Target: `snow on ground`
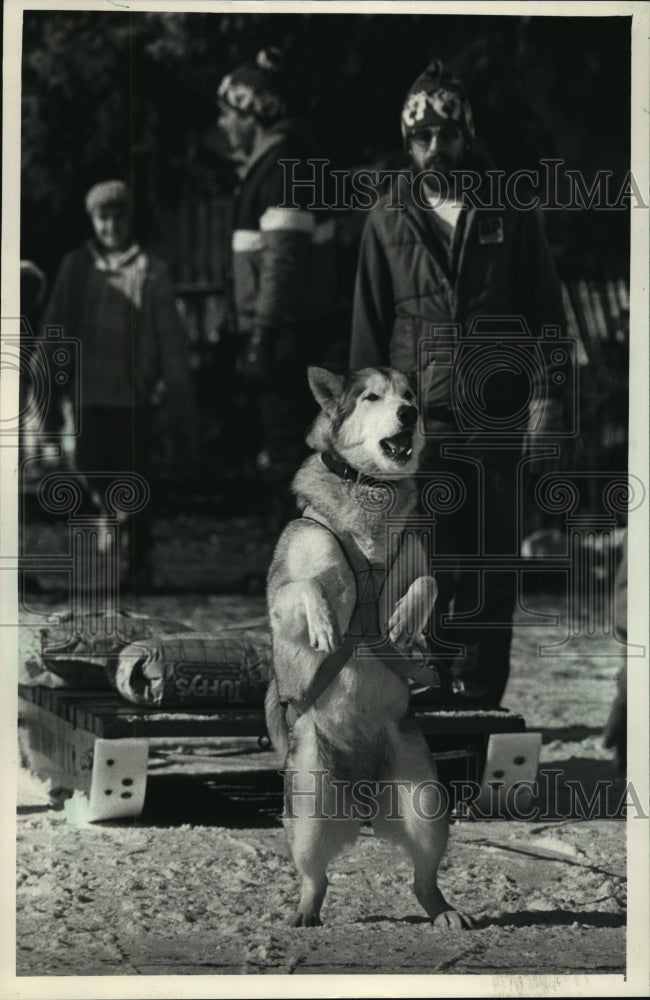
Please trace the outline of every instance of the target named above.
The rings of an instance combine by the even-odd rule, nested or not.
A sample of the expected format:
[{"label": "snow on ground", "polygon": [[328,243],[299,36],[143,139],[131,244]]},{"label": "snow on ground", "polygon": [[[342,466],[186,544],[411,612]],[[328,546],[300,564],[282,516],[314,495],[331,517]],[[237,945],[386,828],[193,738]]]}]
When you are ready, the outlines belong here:
[{"label": "snow on ground", "polygon": [[[604,813],[590,818],[567,814],[567,777],[581,782],[587,801],[601,780],[609,784],[608,806],[614,814],[624,790],[600,736],[614,691],[622,650],[611,637],[578,636],[568,656],[539,657],[537,647],[562,638],[562,628],[539,624],[516,630],[512,674],[504,704],[525,716],[528,728],[543,734],[541,768],[562,771],[553,816],[536,824],[505,820],[455,822],[439,879],[445,896],[476,918],[476,928],[459,934],[434,932],[414,898],[407,860],[365,828],[353,850],[333,863],[322,928],[294,930],[282,925],[297,900],[297,882],[280,824],[281,788],[274,752],[260,750],[254,741],[169,741],[153,746],[145,812],[135,821],[78,827],[69,824],[60,808],[51,808],[46,786],[24,771],[19,772],[18,833],[17,972],[27,976],[67,976],[374,973],[577,974],[625,972],[625,822]],[[200,630],[264,614],[263,598],[184,594],[141,599],[137,610],[182,619]],[[539,613],[558,613],[557,597],[537,595],[528,602]]]}]

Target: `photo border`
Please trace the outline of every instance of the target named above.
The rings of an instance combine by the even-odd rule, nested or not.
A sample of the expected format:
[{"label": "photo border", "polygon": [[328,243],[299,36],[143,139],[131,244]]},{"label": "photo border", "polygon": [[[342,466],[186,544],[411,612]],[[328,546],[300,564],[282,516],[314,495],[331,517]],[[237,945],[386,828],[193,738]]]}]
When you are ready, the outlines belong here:
[{"label": "photo border", "polygon": [[[640,996],[648,989],[649,881],[648,822],[627,822],[629,889],[626,976],[610,975],[578,976],[390,976],[232,976],[15,977],[15,914],[5,912],[2,927],[2,992],[5,997],[58,998],[114,997],[321,996],[339,995],[366,996],[466,996],[468,987],[473,996],[542,996],[558,994],[578,996]],[[270,4],[244,1],[175,3],[147,0],[52,3],[41,0],[6,0],[4,7],[3,70],[3,138],[2,317],[19,317],[20,141],[21,22],[23,10],[160,11],[191,13],[271,13]],[[576,17],[632,16],[632,97],[631,164],[641,191],[648,192],[648,94],[650,90],[647,53],[649,10],[647,3],[572,2],[403,2],[396,0],[349,2],[281,2],[273,3],[273,13],[477,14]],[[630,423],[629,470],[648,484],[648,211],[632,211],[630,339]],[[1,746],[3,755],[1,884],[8,899],[13,899],[16,857],[17,692],[15,671],[5,668]],[[17,450],[0,440],[0,527],[3,537],[0,555],[0,605],[3,621],[18,621],[18,602],[13,571],[7,571],[18,551]],[[643,802],[648,802],[648,662],[629,660],[628,744],[629,776]],[[648,639],[648,503],[629,516],[629,600],[630,642]],[[4,420],[18,404],[17,378],[5,374],[0,401],[0,415]],[[17,663],[17,628],[3,628],[0,637],[4,665]],[[14,336],[17,319],[2,319],[2,337]]]}]

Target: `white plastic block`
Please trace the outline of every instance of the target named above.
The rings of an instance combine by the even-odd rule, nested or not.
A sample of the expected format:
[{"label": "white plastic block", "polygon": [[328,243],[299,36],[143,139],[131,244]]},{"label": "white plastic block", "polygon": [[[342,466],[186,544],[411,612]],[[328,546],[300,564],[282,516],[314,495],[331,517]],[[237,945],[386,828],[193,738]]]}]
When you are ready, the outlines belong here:
[{"label": "white plastic block", "polygon": [[541,733],[504,733],[489,735],[486,760],[479,797],[473,804],[474,812],[484,818],[509,816],[516,819],[526,819],[532,793],[531,785],[536,781],[542,741]]},{"label": "white plastic block", "polygon": [[105,739],[97,738],[94,743],[93,752],[92,782],[89,797],[77,792],[66,804],[66,814],[69,821],[76,824],[135,817],[142,811],[145,796],[149,745],[146,739]]}]

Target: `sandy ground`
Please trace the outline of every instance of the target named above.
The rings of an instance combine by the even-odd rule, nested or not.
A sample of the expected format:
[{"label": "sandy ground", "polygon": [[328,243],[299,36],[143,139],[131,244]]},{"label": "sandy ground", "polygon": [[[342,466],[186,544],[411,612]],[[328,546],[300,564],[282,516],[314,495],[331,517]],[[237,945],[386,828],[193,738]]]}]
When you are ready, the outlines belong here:
[{"label": "sandy ground", "polygon": [[[411,891],[411,868],[396,849],[379,840],[365,827],[355,847],[332,865],[322,928],[293,930],[283,925],[297,899],[297,882],[280,824],[281,788],[275,755],[246,740],[166,742],[152,745],[146,806],[138,821],[77,827],[67,822],[59,801],[53,809],[47,785],[25,770],[19,771],[18,816],[17,975],[22,976],[144,976],[290,973],[294,975],[455,973],[521,975],[624,974],[626,959],[626,826],[620,804],[625,788],[600,740],[621,661],[621,649],[611,637],[581,635],[561,655],[540,658],[537,647],[563,639],[565,624],[558,597],[538,595],[528,601],[537,614],[559,614],[559,625],[531,623],[522,608],[513,651],[513,670],[504,704],[525,716],[529,730],[543,732],[539,798],[543,816],[533,823],[506,820],[455,822],[440,877],[443,893],[477,920],[475,930],[445,934],[431,928]],[[138,602],[138,610],[179,618],[201,629],[262,614],[263,598],[187,594],[171,597],[153,596]],[[568,793],[571,779],[590,797],[602,780],[608,790],[598,809],[582,809]]]}]

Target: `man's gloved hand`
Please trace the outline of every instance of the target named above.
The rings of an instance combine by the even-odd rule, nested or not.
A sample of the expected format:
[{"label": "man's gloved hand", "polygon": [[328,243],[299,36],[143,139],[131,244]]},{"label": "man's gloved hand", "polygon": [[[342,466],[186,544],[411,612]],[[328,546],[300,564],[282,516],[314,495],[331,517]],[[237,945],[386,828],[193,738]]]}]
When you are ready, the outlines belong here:
[{"label": "man's gloved hand", "polygon": [[238,372],[246,379],[252,381],[260,381],[272,375],[272,362],[273,336],[271,328],[259,326],[248,337],[244,351],[237,363]]},{"label": "man's gloved hand", "polygon": [[[533,459],[538,449],[562,444],[561,436],[565,429],[564,410],[562,403],[555,399],[542,399],[532,401],[529,411],[529,421],[523,451],[524,455]],[[548,456],[541,456],[530,464],[531,471],[538,475],[543,473],[557,470],[559,466],[559,458]]]},{"label": "man's gloved hand", "polygon": [[259,325],[249,337],[243,354],[237,368],[244,377],[253,380],[262,380],[272,377],[281,381],[284,375],[291,373],[293,377],[304,368],[304,345],[300,335],[300,329],[293,323],[289,321],[283,325]]},{"label": "man's gloved hand", "polygon": [[304,329],[301,336],[301,329],[294,323],[287,323],[275,330],[273,340],[274,347],[273,358],[277,373],[286,370],[294,370],[304,364],[305,345],[304,340]]}]

